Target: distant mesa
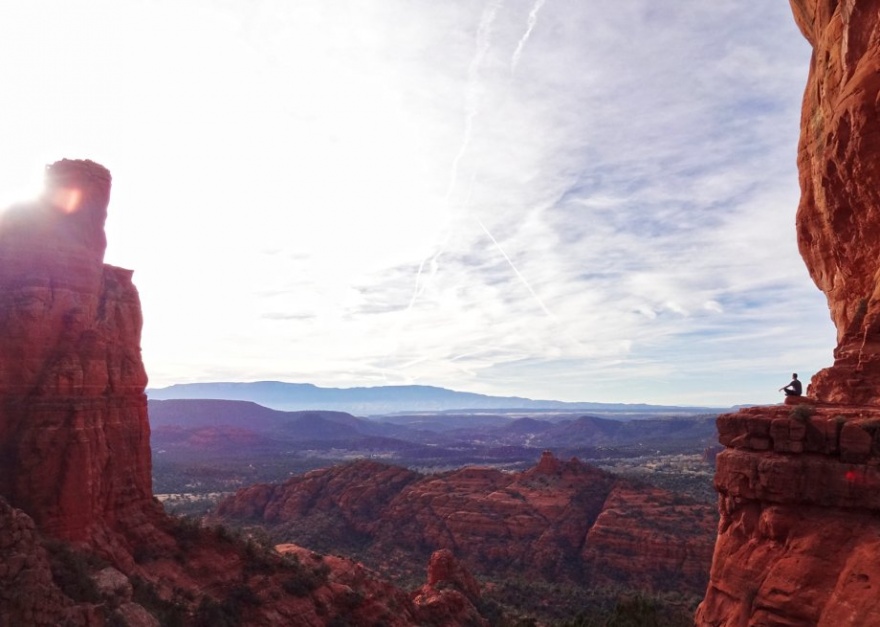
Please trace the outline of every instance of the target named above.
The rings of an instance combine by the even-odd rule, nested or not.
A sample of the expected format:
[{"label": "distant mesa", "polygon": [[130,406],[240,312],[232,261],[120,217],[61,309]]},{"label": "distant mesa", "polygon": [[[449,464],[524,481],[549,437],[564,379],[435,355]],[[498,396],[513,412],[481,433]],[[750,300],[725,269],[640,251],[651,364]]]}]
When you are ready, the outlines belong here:
[{"label": "distant mesa", "polygon": [[178,399],[218,399],[251,401],[267,407],[287,411],[314,409],[341,411],[363,416],[406,412],[479,411],[521,410],[538,411],[580,411],[621,415],[632,414],[671,414],[686,415],[716,413],[727,408],[661,406],[636,403],[628,404],[620,403],[570,402],[550,400],[537,400],[519,397],[499,397],[451,390],[439,387],[414,385],[341,388],[325,388],[306,383],[293,383],[274,381],[253,382],[221,382],[178,384],[163,388],[147,389],[148,398],[157,400]]}]

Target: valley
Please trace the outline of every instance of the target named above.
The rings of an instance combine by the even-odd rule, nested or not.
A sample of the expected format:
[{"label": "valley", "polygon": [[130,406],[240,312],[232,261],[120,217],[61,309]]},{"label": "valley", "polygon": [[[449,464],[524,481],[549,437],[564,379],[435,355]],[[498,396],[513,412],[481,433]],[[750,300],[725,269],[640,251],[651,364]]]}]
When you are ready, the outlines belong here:
[{"label": "valley", "polygon": [[705,453],[717,445],[715,415],[629,416],[625,420],[584,414],[580,412],[430,413],[358,418],[342,412],[318,411],[285,412],[238,400],[150,400],[149,405],[152,433],[154,490],[171,513],[200,514],[207,512],[219,497],[255,483],[281,482],[295,475],[355,460],[368,459],[403,466],[422,473],[444,472],[472,464],[519,472],[534,464],[543,450],[550,450],[561,459],[576,457],[599,468],[677,492],[701,502],[715,504],[716,494],[712,486],[713,462]]},{"label": "valley", "polygon": [[238,530],[273,544],[293,543],[318,553],[355,559],[402,589],[414,589],[424,577],[424,565],[435,550],[450,549],[476,577],[482,590],[482,615],[499,617],[497,624],[562,624],[586,611],[591,616],[610,616],[625,599],[641,599],[669,625],[687,624],[705,588],[717,521],[717,496],[712,486],[716,440],[715,415],[601,417],[580,412],[428,412],[360,418],[339,411],[277,411],[244,401],[179,399],[149,401],[152,427],[154,491],[167,512]]}]

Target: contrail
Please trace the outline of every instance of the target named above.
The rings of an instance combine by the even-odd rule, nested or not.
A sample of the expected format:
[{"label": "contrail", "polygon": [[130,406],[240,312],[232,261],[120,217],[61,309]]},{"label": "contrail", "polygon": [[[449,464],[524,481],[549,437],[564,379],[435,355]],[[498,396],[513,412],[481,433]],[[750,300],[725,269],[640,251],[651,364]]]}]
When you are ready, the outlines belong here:
[{"label": "contrail", "polygon": [[550,318],[557,322],[559,321],[554,314],[549,310],[531,286],[512,261],[500,244],[479,218],[475,216],[474,218],[479,225],[491,240],[507,262],[508,264],[532,296],[535,301]]},{"label": "contrail", "polygon": [[527,280],[518,269],[501,245],[478,217],[474,216],[474,218],[502,255],[519,279],[529,292],[534,300],[554,323],[560,327],[563,334],[574,344],[582,347],[585,345],[579,339],[573,336],[554,313],[550,311],[531,286]]},{"label": "contrail", "polygon": [[[479,71],[491,46],[491,38],[492,28],[498,11],[503,4],[504,0],[492,0],[485,8],[482,14],[476,36],[476,52],[469,65],[465,102],[465,121],[461,145],[451,164],[450,177],[445,195],[444,204],[448,208],[456,188],[460,161],[466,153],[472,137],[474,120],[479,111]],[[426,265],[430,260],[432,275],[437,272],[437,261],[443,250],[442,246],[439,251],[429,257],[423,259],[418,267],[413,294],[405,311],[410,310],[424,290],[422,278]]]},{"label": "contrail", "polygon": [[536,25],[539,12],[547,1],[545,0],[536,0],[531,10],[527,20],[527,27],[525,32],[518,44],[512,56],[511,63],[511,73],[515,72],[518,65],[525,45],[530,37],[532,32]]},{"label": "contrail", "polygon": [[471,140],[474,120],[479,111],[478,87],[479,83],[479,71],[491,45],[491,31],[498,11],[503,4],[503,0],[495,0],[487,6],[482,15],[476,38],[477,51],[468,68],[468,79],[465,103],[466,116],[462,142],[459,150],[452,163],[449,183],[446,196],[447,202],[450,200],[456,185],[459,162],[466,152]]}]

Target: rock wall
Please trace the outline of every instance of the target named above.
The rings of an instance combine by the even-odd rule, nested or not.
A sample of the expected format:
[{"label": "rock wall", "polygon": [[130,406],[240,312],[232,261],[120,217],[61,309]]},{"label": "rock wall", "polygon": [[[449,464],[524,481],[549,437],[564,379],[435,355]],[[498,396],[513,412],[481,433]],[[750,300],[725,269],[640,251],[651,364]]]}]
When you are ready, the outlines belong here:
[{"label": "rock wall", "polygon": [[785,625],[859,626],[880,624],[880,600],[873,586],[880,585],[880,566],[875,559],[880,545],[880,410],[849,406],[812,408],[805,405],[753,408],[718,418],[720,441],[728,448],[717,457],[716,487],[719,491],[721,519],[707,594],[697,614],[697,624],[706,626]]},{"label": "rock wall", "polygon": [[802,194],[797,216],[797,234],[800,251],[817,286],[826,294],[838,341],[833,366],[814,376],[809,395],[828,403],[880,403],[880,206],[880,24],[880,0],[790,0],[795,20],[813,49],[808,82],[804,94],[798,162]]},{"label": "rock wall", "polygon": [[762,625],[859,626],[880,624],[880,607],[875,586],[880,585],[880,569],[875,560],[880,543],[880,291],[880,0],[790,0],[795,20],[813,48],[802,113],[798,163],[802,193],[797,215],[797,244],[814,281],[826,295],[838,339],[833,365],[814,376],[806,398],[786,398],[786,405],[749,409],[717,419],[721,444],[727,448],[717,457],[716,487],[720,495],[720,523],[707,594],[696,615],[697,625],[728,626]]},{"label": "rock wall", "polygon": [[706,582],[707,566],[712,560],[713,544],[699,539],[707,537],[706,530],[713,529],[717,519],[709,507],[698,506],[676,494],[647,486],[620,482],[614,486],[604,503],[601,512],[588,532],[581,554],[582,559],[587,568],[587,579],[594,585],[616,586],[623,582],[636,589],[651,590],[700,591]]},{"label": "rock wall", "polygon": [[152,513],[151,466],[145,385],[147,380],[140,354],[141,309],[130,271],[102,264],[105,246],[104,224],[111,184],[109,171],[94,162],[64,160],[47,167],[45,195],[36,203],[12,208],[0,217],[0,495],[32,517],[40,529],[63,540],[111,542],[112,529],[142,526]]},{"label": "rock wall", "polygon": [[84,625],[96,620],[94,610],[83,604],[77,605],[60,590],[53,580],[48,554],[40,543],[39,535],[33,521],[26,514],[13,508],[0,497],[0,589],[0,625]]}]

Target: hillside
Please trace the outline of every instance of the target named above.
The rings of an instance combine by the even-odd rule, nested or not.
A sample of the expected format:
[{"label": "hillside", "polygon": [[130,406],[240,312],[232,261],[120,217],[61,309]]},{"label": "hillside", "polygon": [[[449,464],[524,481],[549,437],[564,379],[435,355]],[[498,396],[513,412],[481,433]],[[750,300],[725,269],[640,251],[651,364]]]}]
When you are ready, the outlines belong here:
[{"label": "hillside", "polygon": [[[390,416],[366,419],[339,412],[318,411],[288,412],[269,409],[247,401],[195,400],[149,400],[155,490],[161,494],[225,492],[253,483],[282,481],[295,474],[353,459],[371,458],[419,469],[447,469],[468,464],[483,464],[523,470],[546,448],[563,457],[576,457],[613,465],[616,460],[629,460],[641,466],[685,456],[697,458],[716,441],[714,416],[690,416],[616,420],[587,415],[535,413],[535,417],[510,417],[505,415],[449,413]],[[708,464],[698,475],[672,475],[677,486],[686,478],[695,486],[686,493],[711,493]]]},{"label": "hillside", "polygon": [[215,519],[240,525],[257,525],[268,530],[275,542],[293,542],[324,552],[352,555],[399,583],[418,576],[427,555],[439,549],[451,549],[474,574],[497,582],[522,578],[556,584],[567,583],[587,589],[608,586],[658,593],[700,594],[705,587],[717,521],[715,508],[644,484],[621,479],[575,459],[563,461],[545,452],[539,463],[526,471],[513,473],[482,467],[469,467],[430,476],[395,466],[369,461],[359,461],[290,478],[282,484],[263,484],[244,488],[218,505]]}]

